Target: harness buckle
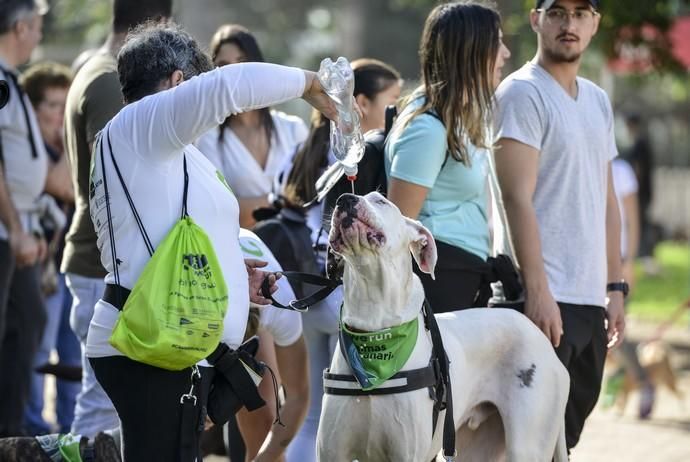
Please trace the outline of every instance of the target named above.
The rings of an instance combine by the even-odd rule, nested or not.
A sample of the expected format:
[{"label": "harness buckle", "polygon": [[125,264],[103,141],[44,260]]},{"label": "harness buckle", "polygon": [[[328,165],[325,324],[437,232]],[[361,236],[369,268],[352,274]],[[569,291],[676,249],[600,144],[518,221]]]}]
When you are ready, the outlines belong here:
[{"label": "harness buckle", "polygon": [[304,308],[300,308],[297,306],[297,302],[300,300],[293,300],[288,303],[288,305],[289,307],[298,312],[303,313],[307,312],[309,310],[309,306],[305,306]]}]

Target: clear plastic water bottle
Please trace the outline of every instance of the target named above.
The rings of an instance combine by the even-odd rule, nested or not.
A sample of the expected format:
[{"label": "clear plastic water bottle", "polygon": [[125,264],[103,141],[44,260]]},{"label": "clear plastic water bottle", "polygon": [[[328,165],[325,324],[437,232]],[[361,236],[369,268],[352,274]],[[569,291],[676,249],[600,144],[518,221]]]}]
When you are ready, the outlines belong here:
[{"label": "clear plastic water bottle", "polygon": [[325,91],[336,104],[338,115],[338,123],[331,121],[330,139],[331,147],[335,157],[344,168],[345,175],[351,178],[355,177],[357,173],[357,165],[364,153],[365,145],[361,131],[358,113],[353,108],[354,74],[348,60],[340,56],[335,63],[329,58],[325,58],[321,63],[318,74],[318,78]]}]

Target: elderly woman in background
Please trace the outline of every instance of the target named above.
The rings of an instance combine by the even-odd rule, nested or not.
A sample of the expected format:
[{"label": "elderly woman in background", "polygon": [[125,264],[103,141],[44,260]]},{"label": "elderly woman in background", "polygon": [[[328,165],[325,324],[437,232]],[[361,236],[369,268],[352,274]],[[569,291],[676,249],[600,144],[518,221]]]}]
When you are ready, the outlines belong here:
[{"label": "elderly woman in background", "polygon": [[[105,127],[96,148],[110,151],[103,162],[95,162],[92,178],[91,214],[96,228],[102,263],[108,272],[105,283],[114,284],[116,267],[121,288],[132,289],[150,258],[147,247],[119,180],[112,158],[117,159],[121,176],[154,249],[179,219],[184,186],[183,170],[188,178],[187,208],[196,223],[205,231],[213,245],[229,294],[221,341],[231,348],[238,348],[244,334],[250,301],[261,304],[270,303],[258,293],[266,273],[257,269],[260,263],[244,260],[238,243],[239,225],[238,201],[214,166],[191,143],[232,114],[263,107],[301,97],[331,118],[336,114],[334,105],[321,88],[314,72],[264,63],[245,63],[222,67],[209,72],[211,64],[194,39],[175,25],[148,24],[132,31],[118,56],[118,72],[126,105]],[[188,441],[190,429],[180,425],[182,415],[180,397],[189,392],[191,368],[172,371],[134,361],[110,346],[109,339],[121,312],[111,303],[101,300],[96,305],[87,340],[86,351],[99,382],[114,404],[122,424],[125,462],[180,460],[183,439]],[[214,369],[203,360],[199,367],[202,376],[198,394],[199,404],[204,407]],[[103,180],[113,186],[107,191],[113,220],[108,220]],[[112,244],[121,254],[113,260]]]},{"label": "elderly woman in background", "polygon": [[[44,62],[30,66],[21,77],[20,82],[34,109],[40,130],[50,161],[52,171],[48,178],[53,194],[71,203],[73,192],[63,148],[63,126],[66,96],[72,80],[70,68],[53,62]],[[45,237],[50,242],[48,256],[43,269],[43,284],[47,321],[34,363],[37,368],[49,364],[49,357],[53,349],[57,350],[60,365],[69,367],[74,371],[81,369],[80,360],[81,355],[79,342],[69,326],[69,317],[72,298],[65,284],[64,274],[57,273],[64,246],[64,227],[54,220],[42,219]],[[31,435],[49,433],[53,430],[42,416],[44,404],[44,377],[42,373],[33,373],[32,386],[25,416],[26,429]],[[76,396],[80,389],[79,381],[57,379],[56,415],[60,433],[68,433],[74,416]],[[47,199],[51,211],[55,211],[53,200]],[[67,213],[72,204],[65,204],[61,208]]]}]

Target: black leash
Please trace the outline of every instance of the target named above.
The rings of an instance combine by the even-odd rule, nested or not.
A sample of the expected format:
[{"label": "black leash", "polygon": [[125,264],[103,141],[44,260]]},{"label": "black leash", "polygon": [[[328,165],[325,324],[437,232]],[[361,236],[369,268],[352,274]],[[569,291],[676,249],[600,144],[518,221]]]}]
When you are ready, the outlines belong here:
[{"label": "black leash", "polygon": [[191,384],[189,392],[180,396],[180,405],[182,405],[180,427],[180,462],[195,462],[198,458],[198,444],[199,426],[203,426],[204,422],[200,418],[198,405],[201,382],[201,373],[195,364],[191,369]]},{"label": "black leash", "polygon": [[[441,378],[436,390],[437,399],[434,405],[434,410],[435,416],[439,412],[445,409],[445,413],[443,431],[443,451],[446,461],[453,461],[456,455],[455,446],[455,428],[453,414],[452,389],[449,370],[449,366],[450,362],[447,356],[437,322],[429,304],[425,301],[422,309],[425,323],[427,329],[430,333],[432,341],[432,355],[437,361],[438,366]],[[436,419],[434,419],[434,425],[436,425]]]},{"label": "black leash", "polygon": [[275,300],[270,292],[270,286],[268,277],[265,278],[262,284],[261,289],[262,296],[270,300],[273,306],[278,308],[301,312],[306,312],[310,306],[324,299],[338,287],[342,284],[342,280],[333,280],[318,275],[306,273],[290,271],[286,271],[281,273],[290,281],[308,284],[323,287],[311,295],[303,298],[290,301],[287,306]]}]

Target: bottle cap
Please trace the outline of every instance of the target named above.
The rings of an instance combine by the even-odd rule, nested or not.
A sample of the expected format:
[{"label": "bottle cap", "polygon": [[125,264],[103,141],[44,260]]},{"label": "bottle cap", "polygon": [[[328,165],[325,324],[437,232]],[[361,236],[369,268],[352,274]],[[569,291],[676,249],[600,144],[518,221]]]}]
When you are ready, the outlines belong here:
[{"label": "bottle cap", "polygon": [[358,171],[357,165],[355,165],[351,167],[343,165],[345,174],[350,180],[350,177],[356,178]]}]

